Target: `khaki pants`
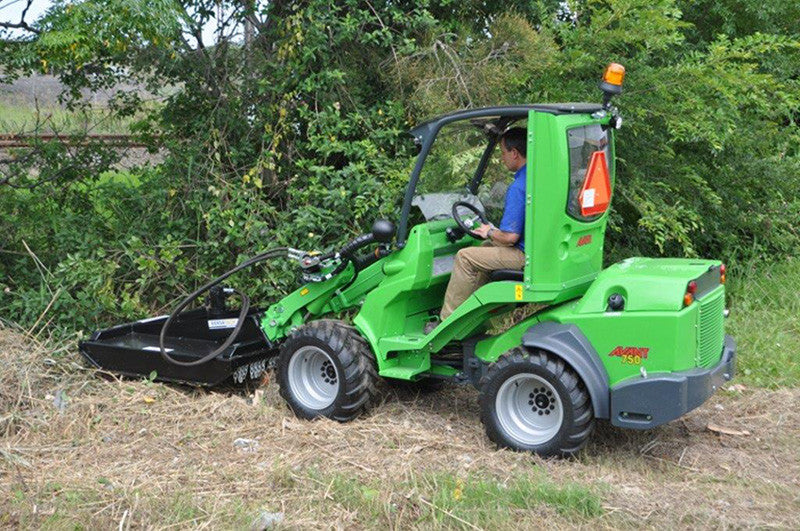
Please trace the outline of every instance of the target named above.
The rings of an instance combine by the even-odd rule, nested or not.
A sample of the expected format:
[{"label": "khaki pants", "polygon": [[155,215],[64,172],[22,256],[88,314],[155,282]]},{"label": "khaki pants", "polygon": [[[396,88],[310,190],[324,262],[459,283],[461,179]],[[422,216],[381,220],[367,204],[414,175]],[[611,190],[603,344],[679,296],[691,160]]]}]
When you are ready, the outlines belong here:
[{"label": "khaki pants", "polygon": [[516,247],[499,246],[490,241],[486,241],[479,247],[469,247],[459,250],[455,258],[453,270],[445,295],[444,302],[440,315],[441,320],[445,319],[477,289],[488,281],[488,272],[499,269],[514,269],[521,270],[525,262],[525,253]]}]

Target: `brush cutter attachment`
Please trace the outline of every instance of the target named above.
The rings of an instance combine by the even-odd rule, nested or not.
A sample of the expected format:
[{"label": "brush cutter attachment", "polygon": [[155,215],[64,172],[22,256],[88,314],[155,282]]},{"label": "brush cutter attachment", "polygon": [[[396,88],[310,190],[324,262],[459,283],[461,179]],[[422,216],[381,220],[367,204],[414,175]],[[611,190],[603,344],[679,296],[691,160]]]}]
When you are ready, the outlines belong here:
[{"label": "brush cutter attachment", "polygon": [[[351,284],[361,269],[390,253],[387,243],[395,233],[394,224],[379,220],[374,224],[372,233],[359,236],[337,252],[319,255],[284,247],[268,250],[240,264],[191,293],[168,315],[120,325],[94,333],[90,339],[79,344],[82,355],[97,368],[126,376],[151,377],[158,380],[212,386],[231,378],[238,383],[261,376],[270,361],[278,355],[278,345],[271,342],[264,333],[260,322],[265,312],[250,307],[249,297],[242,292],[220,285],[224,280],[237,272],[261,262],[275,258],[288,258],[300,262],[304,282],[317,283],[326,282],[345,271],[349,263],[355,264],[348,280]],[[367,257],[355,257],[356,250],[375,242],[385,244]],[[189,311],[184,311],[204,293],[208,293],[207,306]],[[227,308],[226,298],[235,293],[242,303],[238,311]]]},{"label": "brush cutter attachment", "polygon": [[[237,383],[260,377],[271,358],[279,354],[262,333],[258,320],[259,310],[251,307],[246,316],[244,324],[232,344],[207,363],[190,367],[180,366],[168,362],[160,354],[159,335],[168,316],[162,316],[120,325],[94,333],[90,339],[80,343],[80,352],[93,365],[101,369],[126,376],[149,377],[154,374],[156,380],[167,381],[205,386],[217,385],[232,377]],[[217,349],[225,342],[236,325],[239,312],[235,310],[220,311],[212,307],[197,309],[182,313],[173,320],[165,337],[164,346],[171,358],[183,362],[191,362],[202,358]]]}]

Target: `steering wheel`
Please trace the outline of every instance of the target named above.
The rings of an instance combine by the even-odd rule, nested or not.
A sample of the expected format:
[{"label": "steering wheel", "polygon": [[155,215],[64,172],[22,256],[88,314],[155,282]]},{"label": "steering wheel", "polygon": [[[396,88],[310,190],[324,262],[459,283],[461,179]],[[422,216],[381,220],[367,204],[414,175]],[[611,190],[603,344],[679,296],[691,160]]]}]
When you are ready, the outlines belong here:
[{"label": "steering wheel", "polygon": [[[465,201],[459,201],[454,203],[452,209],[452,215],[460,229],[473,238],[482,240],[485,239],[473,232],[472,228],[476,219],[480,220],[484,224],[489,224],[484,213],[479,210],[475,205]],[[459,207],[463,207],[469,210],[477,216],[474,218],[462,219],[459,211]]]}]

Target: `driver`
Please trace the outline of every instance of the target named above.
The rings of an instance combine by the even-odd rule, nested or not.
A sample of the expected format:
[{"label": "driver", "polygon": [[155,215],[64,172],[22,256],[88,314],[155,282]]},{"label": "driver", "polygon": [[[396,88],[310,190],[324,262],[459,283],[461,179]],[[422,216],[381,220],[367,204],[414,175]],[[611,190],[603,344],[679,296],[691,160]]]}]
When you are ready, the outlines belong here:
[{"label": "driver", "polygon": [[[488,272],[499,269],[522,269],[525,263],[524,240],[526,185],[526,158],[527,134],[524,128],[516,127],[510,129],[503,134],[500,141],[501,159],[508,170],[514,172],[514,178],[506,193],[503,217],[498,228],[486,223],[472,231],[485,239],[481,246],[466,247],[458,251],[439,318],[444,320],[479,287],[488,281]],[[433,322],[426,325],[426,333],[430,332],[439,322]]]}]

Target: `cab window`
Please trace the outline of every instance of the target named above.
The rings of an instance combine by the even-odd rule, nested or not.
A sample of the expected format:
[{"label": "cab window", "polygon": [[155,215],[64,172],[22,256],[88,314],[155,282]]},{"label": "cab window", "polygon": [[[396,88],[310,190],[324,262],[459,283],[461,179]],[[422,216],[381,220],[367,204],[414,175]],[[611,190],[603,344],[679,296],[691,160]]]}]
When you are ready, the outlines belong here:
[{"label": "cab window", "polygon": [[[594,124],[568,129],[569,177],[569,188],[567,206],[568,215],[580,221],[593,221],[603,215],[582,216],[579,196],[585,181],[590,160],[595,152],[601,150],[605,151],[605,157],[609,164],[613,164],[608,136],[608,131],[598,124]],[[608,171],[612,172],[613,168],[609,166]]]}]

